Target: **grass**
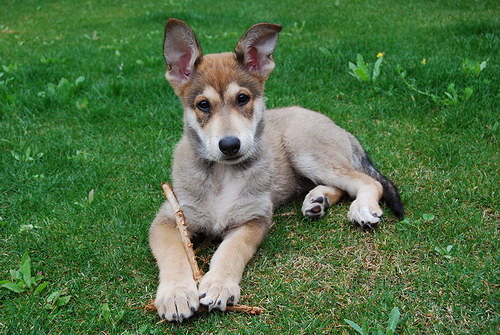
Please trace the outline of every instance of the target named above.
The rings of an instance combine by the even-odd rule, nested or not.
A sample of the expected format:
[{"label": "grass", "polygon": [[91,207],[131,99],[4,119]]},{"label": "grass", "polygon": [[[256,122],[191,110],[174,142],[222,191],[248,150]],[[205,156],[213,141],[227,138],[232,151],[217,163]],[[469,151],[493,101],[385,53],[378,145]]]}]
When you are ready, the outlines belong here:
[{"label": "grass", "polygon": [[[0,13],[0,211],[0,280],[10,280],[9,269],[18,270],[25,251],[31,256],[31,274],[41,273],[49,284],[39,295],[28,289],[21,293],[0,288],[0,333],[17,334],[111,333],[115,334],[206,333],[326,333],[355,334],[345,319],[385,329],[390,310],[398,306],[402,316],[396,334],[496,334],[499,326],[499,218],[498,174],[500,9],[495,1],[309,1],[252,2],[162,1],[121,2],[117,1],[3,1]],[[297,104],[325,113],[360,139],[380,169],[399,185],[407,211],[407,220],[398,223],[388,211],[380,228],[366,234],[347,223],[348,201],[332,209],[326,218],[312,223],[298,216],[275,216],[274,227],[245,272],[242,284],[242,302],[268,309],[262,316],[213,313],[196,317],[182,324],[157,324],[157,315],[136,309],[155,296],[157,270],[147,242],[147,229],[162,200],[159,183],[169,179],[172,149],[182,131],[182,114],[179,102],[165,81],[161,47],[163,23],[168,16],[185,20],[195,29],[206,53],[230,50],[251,23],[266,21],[281,23],[284,28],[275,57],[277,66],[267,85],[267,107]],[[356,63],[358,53],[372,66],[379,52],[385,53],[377,80],[358,80],[350,74],[349,62]],[[63,305],[48,299],[53,291],[72,298]],[[300,200],[279,210],[300,212]],[[447,99],[451,83],[457,89],[457,99]],[[487,67],[475,74],[478,65],[487,59]],[[468,99],[462,94],[465,88],[474,89]]]}]

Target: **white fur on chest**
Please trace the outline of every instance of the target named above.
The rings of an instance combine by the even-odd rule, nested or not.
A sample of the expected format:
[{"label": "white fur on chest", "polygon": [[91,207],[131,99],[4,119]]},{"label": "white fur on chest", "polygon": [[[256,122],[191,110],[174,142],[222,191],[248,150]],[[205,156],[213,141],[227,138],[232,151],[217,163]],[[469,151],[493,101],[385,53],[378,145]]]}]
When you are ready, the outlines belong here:
[{"label": "white fur on chest", "polygon": [[246,183],[243,177],[237,173],[228,169],[221,167],[223,171],[219,171],[222,175],[221,182],[215,184],[216,189],[212,190],[212,196],[209,196],[208,205],[211,209],[212,216],[214,220],[215,230],[223,230],[228,223],[228,219],[232,217],[234,213],[235,206],[243,200],[242,195]]}]

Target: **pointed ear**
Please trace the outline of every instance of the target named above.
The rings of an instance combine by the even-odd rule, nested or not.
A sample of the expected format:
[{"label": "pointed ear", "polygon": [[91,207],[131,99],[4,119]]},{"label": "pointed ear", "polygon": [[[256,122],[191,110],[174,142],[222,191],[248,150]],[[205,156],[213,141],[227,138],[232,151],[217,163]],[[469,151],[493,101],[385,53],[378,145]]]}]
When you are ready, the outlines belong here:
[{"label": "pointed ear", "polygon": [[274,63],[272,55],[276,47],[278,39],[278,34],[282,28],[280,25],[268,23],[259,23],[250,27],[240,40],[237,45],[234,52],[241,65],[249,71],[257,74],[265,79],[270,74],[274,67]]},{"label": "pointed ear", "polygon": [[176,91],[183,84],[190,80],[192,74],[197,64],[201,61],[202,55],[201,49],[198,41],[194,33],[188,25],[183,21],[170,18],[165,25],[164,50],[164,57],[167,65],[166,78]]}]

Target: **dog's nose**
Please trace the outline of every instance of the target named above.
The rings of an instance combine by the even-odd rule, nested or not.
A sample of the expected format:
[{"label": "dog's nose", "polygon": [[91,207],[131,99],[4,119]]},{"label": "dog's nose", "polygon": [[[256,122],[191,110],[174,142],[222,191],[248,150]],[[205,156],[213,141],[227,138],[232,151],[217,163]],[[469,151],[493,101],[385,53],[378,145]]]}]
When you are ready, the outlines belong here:
[{"label": "dog's nose", "polygon": [[232,136],[228,136],[223,138],[219,141],[219,148],[222,153],[223,153],[227,156],[232,156],[236,155],[239,150],[241,145],[240,140],[236,137]]}]

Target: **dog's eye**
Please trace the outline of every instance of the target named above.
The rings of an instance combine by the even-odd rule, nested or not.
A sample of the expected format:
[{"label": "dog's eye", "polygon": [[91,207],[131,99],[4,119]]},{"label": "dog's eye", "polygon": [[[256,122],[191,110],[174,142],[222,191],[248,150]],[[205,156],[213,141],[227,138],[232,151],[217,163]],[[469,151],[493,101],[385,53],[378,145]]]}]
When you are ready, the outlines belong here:
[{"label": "dog's eye", "polygon": [[203,112],[208,113],[210,110],[210,104],[207,100],[203,100],[199,102],[198,101],[197,108],[199,109]]},{"label": "dog's eye", "polygon": [[237,103],[241,106],[243,106],[248,103],[249,99],[249,96],[248,96],[244,94],[239,94],[237,98]]}]

